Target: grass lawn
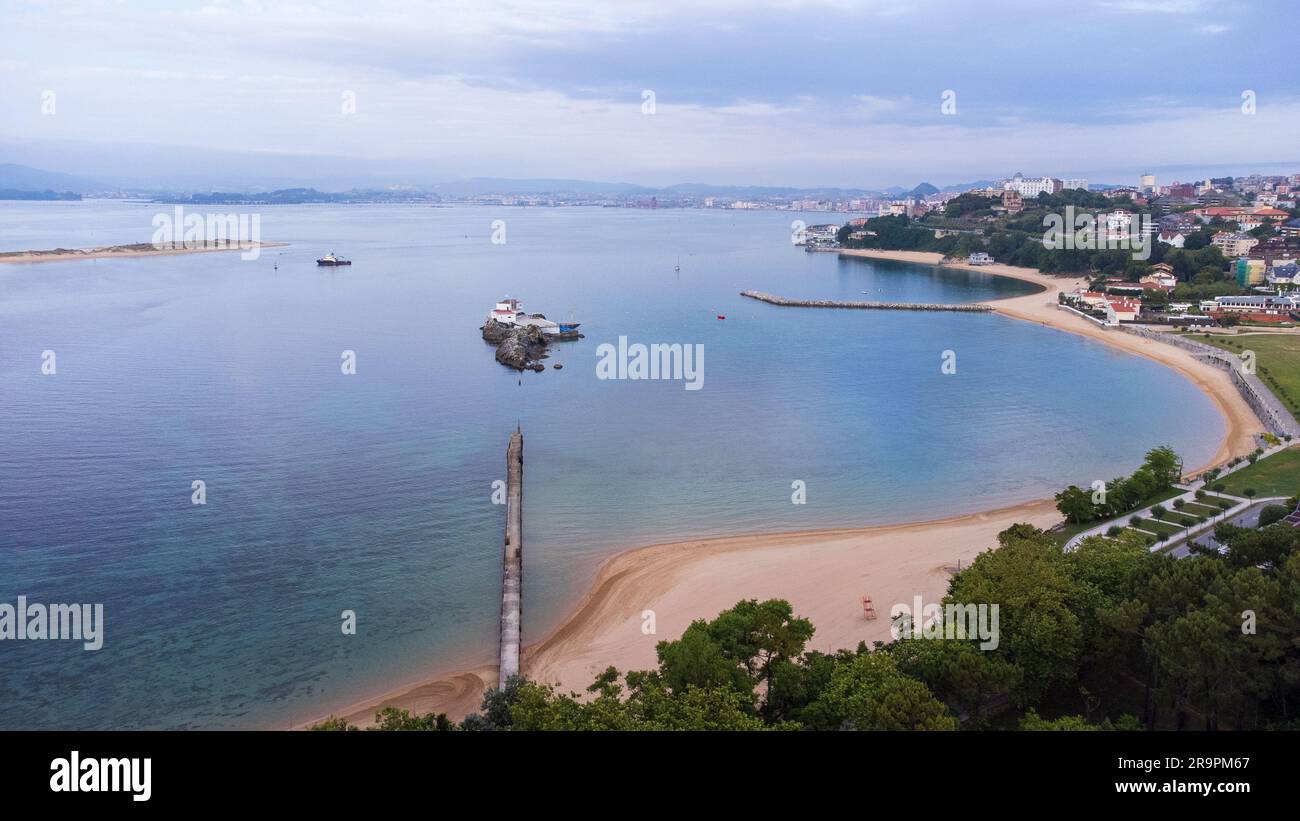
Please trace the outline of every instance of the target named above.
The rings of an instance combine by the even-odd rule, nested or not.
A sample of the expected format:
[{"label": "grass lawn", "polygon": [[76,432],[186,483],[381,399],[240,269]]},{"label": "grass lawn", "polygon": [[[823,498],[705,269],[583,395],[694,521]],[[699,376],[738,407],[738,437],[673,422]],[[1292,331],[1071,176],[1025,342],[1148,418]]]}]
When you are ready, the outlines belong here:
[{"label": "grass lawn", "polygon": [[1300,414],[1300,335],[1290,334],[1264,334],[1260,333],[1229,336],[1211,334],[1208,339],[1201,334],[1188,334],[1189,338],[1238,354],[1251,349],[1256,354],[1257,374],[1289,409],[1294,414]]},{"label": "grass lawn", "polygon": [[1168,535],[1173,535],[1182,533],[1184,528],[1170,523],[1166,521],[1157,520],[1153,518],[1145,518],[1140,520],[1138,526],[1141,530]]},{"label": "grass lawn", "polygon": [[1293,447],[1258,461],[1252,465],[1216,480],[1225,484],[1224,492],[1231,495],[1244,496],[1244,489],[1255,488],[1257,497],[1276,496],[1291,496],[1300,491],[1300,447]]},{"label": "grass lawn", "polygon": [[1138,532],[1132,528],[1126,527],[1122,532],[1133,533],[1149,544],[1154,543],[1154,540],[1147,534]]},{"label": "grass lawn", "polygon": [[1187,503],[1182,510],[1183,513],[1191,514],[1197,516],[1211,516],[1218,515],[1222,510],[1216,506],[1204,505],[1197,503]]},{"label": "grass lawn", "polygon": [[[1060,531],[1053,531],[1049,535],[1058,546],[1062,546],[1070,539],[1079,533],[1101,524],[1100,519],[1081,524],[1073,524],[1067,523]],[[1171,487],[1167,490],[1149,497],[1138,504],[1133,510],[1139,510],[1168,500],[1187,492],[1180,489]],[[1131,513],[1115,517],[1114,523],[1121,526],[1126,525]]]},{"label": "grass lawn", "polygon": [[1196,517],[1171,510],[1166,516],[1166,521],[1179,525],[1194,525],[1198,523]]}]

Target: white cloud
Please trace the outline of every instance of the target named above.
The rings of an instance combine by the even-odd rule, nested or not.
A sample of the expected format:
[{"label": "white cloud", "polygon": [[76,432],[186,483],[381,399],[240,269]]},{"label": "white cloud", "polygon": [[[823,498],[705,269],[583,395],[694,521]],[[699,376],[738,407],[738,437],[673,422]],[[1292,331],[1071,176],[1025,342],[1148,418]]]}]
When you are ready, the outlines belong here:
[{"label": "white cloud", "polygon": [[[905,178],[956,179],[1021,168],[1076,169],[1293,159],[1300,104],[1270,99],[1254,118],[1240,115],[1235,98],[1216,109],[1188,105],[1189,91],[1162,93],[1157,72],[1137,87],[1149,97],[1117,95],[1110,105],[1045,106],[1043,97],[964,93],[957,117],[939,117],[939,91],[870,83],[877,52],[863,50],[861,89],[883,89],[883,94],[830,93],[811,79],[801,95],[766,93],[774,71],[791,71],[792,62],[766,67],[767,54],[755,53],[752,82],[717,94],[718,104],[682,103],[661,88],[654,116],[641,114],[640,84],[621,99],[617,71],[633,76],[645,62],[626,68],[616,50],[591,66],[591,87],[565,92],[493,58],[522,49],[574,62],[591,38],[625,38],[656,47],[656,26],[747,22],[756,5],[742,0],[629,0],[622,2],[487,0],[414,7],[394,0],[370,0],[363,15],[343,0],[273,4],[215,2],[186,11],[152,13],[138,5],[77,5],[52,39],[44,14],[26,9],[7,20],[14,49],[0,61],[7,82],[0,84],[0,136],[15,140],[72,139],[197,146],[234,151],[401,159],[416,165],[436,162],[466,175],[604,178],[667,183],[685,179],[862,184]],[[942,59],[959,73],[966,60],[995,60],[962,32],[916,44],[916,64]],[[915,4],[766,0],[764,6],[811,17],[846,11],[880,16]],[[1204,8],[1191,0],[1104,2],[1121,11],[1175,14]],[[691,54],[665,37],[661,57],[636,56],[689,76]],[[785,32],[803,51],[810,79],[819,73],[818,44]],[[58,117],[42,117],[36,101],[44,87],[59,90]],[[341,91],[356,92],[357,114],[340,114]]]}]

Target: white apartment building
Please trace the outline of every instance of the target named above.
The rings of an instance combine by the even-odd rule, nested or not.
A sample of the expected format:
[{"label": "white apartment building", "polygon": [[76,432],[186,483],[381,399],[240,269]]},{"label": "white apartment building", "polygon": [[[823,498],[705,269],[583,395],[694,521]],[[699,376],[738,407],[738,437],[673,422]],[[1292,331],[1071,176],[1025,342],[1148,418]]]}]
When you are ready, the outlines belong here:
[{"label": "white apartment building", "polygon": [[1134,214],[1120,209],[1105,214],[1106,236],[1111,239],[1129,236]]},{"label": "white apartment building", "polygon": [[1003,182],[1003,189],[1019,192],[1022,197],[1030,198],[1037,197],[1039,193],[1045,192],[1051,194],[1059,192],[1062,188],[1062,184],[1060,180],[1048,177],[1032,178],[1026,178],[1018,171],[1013,177]]},{"label": "white apartment building", "polygon": [[1213,235],[1211,242],[1213,246],[1219,248],[1225,256],[1234,258],[1246,255],[1259,241],[1254,237],[1244,233],[1236,232],[1219,232]]}]

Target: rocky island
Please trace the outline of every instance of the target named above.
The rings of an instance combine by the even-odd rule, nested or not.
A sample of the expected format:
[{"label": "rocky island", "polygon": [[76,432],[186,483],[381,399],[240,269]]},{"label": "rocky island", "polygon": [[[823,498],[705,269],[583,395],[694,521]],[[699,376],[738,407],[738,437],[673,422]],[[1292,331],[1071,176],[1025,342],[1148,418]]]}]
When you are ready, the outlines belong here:
[{"label": "rocky island", "polygon": [[528,369],[540,372],[546,368],[540,360],[545,357],[548,346],[544,334],[537,326],[505,324],[490,318],[481,328],[483,340],[497,345],[495,357],[502,364],[520,371]]},{"label": "rocky island", "polygon": [[548,320],[541,314],[525,314],[519,300],[507,297],[496,305],[480,328],[484,341],[496,345],[496,360],[502,364],[520,371],[525,370],[544,371],[546,366],[540,361],[546,357],[550,342],[582,339],[583,335],[577,331],[578,323],[559,323]]}]

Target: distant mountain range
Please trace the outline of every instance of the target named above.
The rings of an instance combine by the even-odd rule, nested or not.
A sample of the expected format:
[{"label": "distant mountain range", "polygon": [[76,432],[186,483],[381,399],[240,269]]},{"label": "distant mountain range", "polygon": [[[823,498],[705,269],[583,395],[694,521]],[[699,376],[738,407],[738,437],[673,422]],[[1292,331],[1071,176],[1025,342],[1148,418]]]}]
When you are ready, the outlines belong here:
[{"label": "distant mountain range", "polygon": [[438,195],[406,190],[330,192],[323,192],[310,188],[296,188],[257,193],[222,192],[177,194],[169,193],[158,194],[154,199],[158,202],[185,204],[237,204],[264,205],[331,203],[369,203],[427,201],[437,202],[441,199]]},{"label": "distant mountain range", "polygon": [[9,191],[41,192],[48,191],[82,193],[110,190],[111,188],[95,181],[73,175],[42,170],[23,165],[9,164],[0,164],[0,188]]},{"label": "distant mountain range", "polygon": [[405,199],[460,199],[484,196],[535,196],[558,195],[600,198],[661,198],[668,199],[712,197],[743,200],[778,198],[825,200],[859,198],[923,197],[942,191],[962,192],[974,188],[995,185],[995,181],[983,180],[940,187],[925,181],[911,189],[895,186],[883,189],[818,187],[713,185],[701,183],[685,183],[656,188],[632,183],[563,179],[468,178],[427,183],[383,182],[381,177],[351,180],[348,189],[315,183],[325,191],[303,185],[238,186],[244,190],[234,193],[183,185],[127,185],[16,164],[0,164],[0,199],[44,199],[67,198],[66,194],[124,193],[151,197],[170,202],[305,202],[398,201]]},{"label": "distant mountain range", "polygon": [[612,195],[627,197],[728,197],[738,199],[747,199],[769,197],[800,197],[824,199],[882,195],[882,191],[867,189],[850,189],[834,187],[814,187],[714,185],[701,183],[684,183],[661,187],[655,187],[623,182],[606,182],[564,179],[471,178],[416,187],[451,198],[491,195],[536,195],[559,194],[599,196]]}]

